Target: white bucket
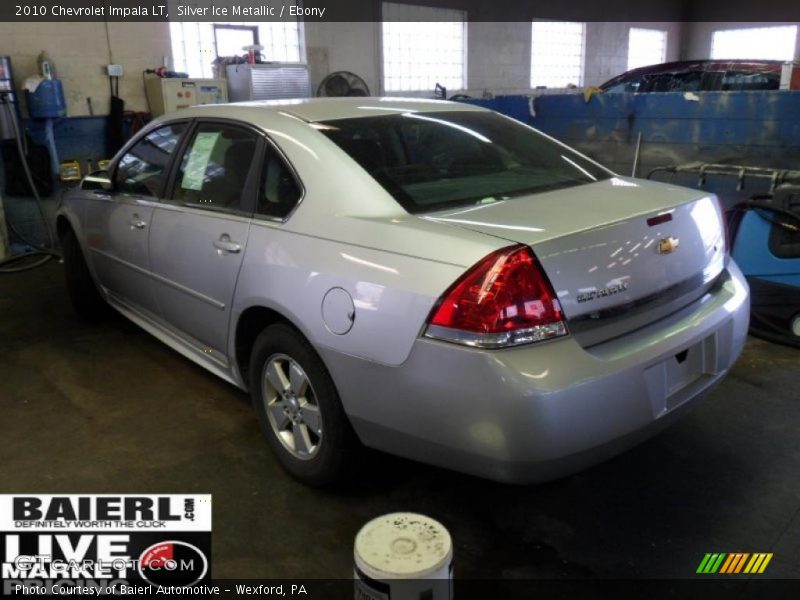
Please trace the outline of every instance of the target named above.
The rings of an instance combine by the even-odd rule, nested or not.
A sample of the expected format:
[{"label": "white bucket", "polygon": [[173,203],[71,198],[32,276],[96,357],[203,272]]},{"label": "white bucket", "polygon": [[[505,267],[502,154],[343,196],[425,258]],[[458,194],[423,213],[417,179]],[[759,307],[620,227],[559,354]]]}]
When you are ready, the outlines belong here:
[{"label": "white bucket", "polygon": [[354,550],[355,570],[355,599],[360,600],[452,600],[452,571],[453,553],[451,536],[443,525],[431,518],[413,513],[391,513],[372,520],[362,527],[356,537]]}]

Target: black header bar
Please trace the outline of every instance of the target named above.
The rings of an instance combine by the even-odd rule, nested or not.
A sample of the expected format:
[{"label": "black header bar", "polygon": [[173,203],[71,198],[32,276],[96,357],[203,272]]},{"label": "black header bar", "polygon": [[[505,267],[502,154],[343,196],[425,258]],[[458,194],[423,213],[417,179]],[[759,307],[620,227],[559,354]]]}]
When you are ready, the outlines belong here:
[{"label": "black header bar", "polygon": [[[1,0],[0,5],[0,21],[10,22],[161,21],[244,21],[259,22],[303,19],[307,22],[382,21],[382,0],[67,0]],[[526,22],[536,19],[577,21],[673,21],[686,22],[709,21],[738,22],[800,22],[800,2],[793,0],[672,0],[563,0],[557,2],[540,2],[521,0],[400,0],[404,4],[464,10],[469,21]]]}]

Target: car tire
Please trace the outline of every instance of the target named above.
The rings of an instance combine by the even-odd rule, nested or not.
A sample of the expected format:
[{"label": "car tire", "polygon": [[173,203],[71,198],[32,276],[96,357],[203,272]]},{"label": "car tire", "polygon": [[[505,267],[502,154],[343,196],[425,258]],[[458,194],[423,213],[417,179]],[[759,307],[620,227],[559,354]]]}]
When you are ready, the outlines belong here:
[{"label": "car tire", "polygon": [[79,318],[89,321],[95,320],[108,312],[108,306],[97,287],[87,265],[81,246],[73,230],[70,228],[60,237],[67,291],[72,305]]},{"label": "car tire", "polygon": [[326,486],[343,480],[347,467],[351,466],[358,449],[357,439],[344,412],[332,378],[315,350],[299,332],[288,324],[278,323],[265,327],[254,343],[249,366],[250,394],[262,431],[271,449],[284,469],[299,481],[312,486]]}]

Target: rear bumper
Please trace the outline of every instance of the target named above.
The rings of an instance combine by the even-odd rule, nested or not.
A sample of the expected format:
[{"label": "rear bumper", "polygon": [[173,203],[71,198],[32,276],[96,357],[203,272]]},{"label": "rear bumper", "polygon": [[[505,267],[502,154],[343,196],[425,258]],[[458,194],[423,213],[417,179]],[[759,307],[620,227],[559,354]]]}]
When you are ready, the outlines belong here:
[{"label": "rear bumper", "polygon": [[520,483],[550,480],[611,457],[656,433],[686,411],[721,380],[739,356],[748,332],[749,308],[747,284],[738,268],[731,260],[726,281],[712,293],[664,319],[622,337],[585,349],[572,337],[501,351],[478,350],[419,338],[406,362],[395,368],[321,349],[358,436],[366,445],[398,455],[495,480]]}]

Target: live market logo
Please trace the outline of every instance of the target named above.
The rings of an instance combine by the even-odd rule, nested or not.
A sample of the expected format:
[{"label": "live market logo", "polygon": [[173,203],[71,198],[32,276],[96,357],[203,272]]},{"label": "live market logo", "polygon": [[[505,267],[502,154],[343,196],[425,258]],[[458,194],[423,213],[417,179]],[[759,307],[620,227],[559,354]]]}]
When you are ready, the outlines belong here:
[{"label": "live market logo", "polygon": [[0,576],[3,594],[20,594],[27,588],[36,588],[37,593],[58,593],[58,588],[85,588],[89,594],[118,594],[145,586],[184,587],[207,581],[211,576],[211,495],[98,495],[0,495]]}]

